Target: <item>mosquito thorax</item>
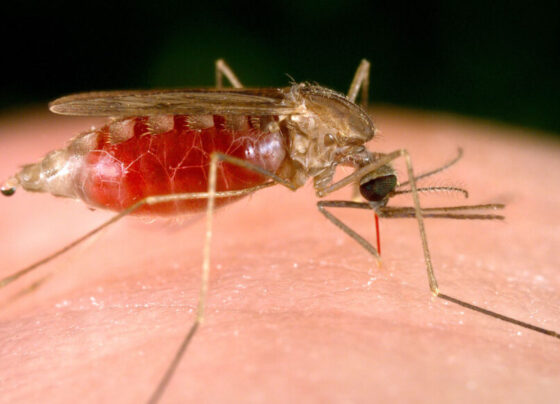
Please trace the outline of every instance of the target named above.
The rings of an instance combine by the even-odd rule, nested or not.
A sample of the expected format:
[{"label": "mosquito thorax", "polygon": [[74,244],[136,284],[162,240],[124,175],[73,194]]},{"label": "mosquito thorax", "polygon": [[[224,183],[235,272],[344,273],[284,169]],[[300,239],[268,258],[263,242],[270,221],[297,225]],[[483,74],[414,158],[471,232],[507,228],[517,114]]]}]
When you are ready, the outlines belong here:
[{"label": "mosquito thorax", "polygon": [[315,116],[317,120],[321,121],[321,126],[330,127],[329,133],[333,134],[335,139],[339,146],[363,144],[372,139],[375,133],[375,127],[366,111],[358,105],[351,101],[345,96],[327,88],[319,86],[306,84],[298,84],[291,87],[290,95],[305,107],[309,116]]},{"label": "mosquito thorax", "polygon": [[289,159],[299,168],[295,170],[297,175],[291,175],[290,180],[299,186],[303,185],[306,178],[313,177],[315,189],[321,189],[331,182],[336,168],[339,164],[346,165],[360,165],[366,156],[364,144],[372,139],[375,133],[375,127],[365,110],[343,95],[324,87],[303,83],[290,86],[285,98],[291,103],[297,105],[300,112],[288,116],[284,125],[290,141]]}]

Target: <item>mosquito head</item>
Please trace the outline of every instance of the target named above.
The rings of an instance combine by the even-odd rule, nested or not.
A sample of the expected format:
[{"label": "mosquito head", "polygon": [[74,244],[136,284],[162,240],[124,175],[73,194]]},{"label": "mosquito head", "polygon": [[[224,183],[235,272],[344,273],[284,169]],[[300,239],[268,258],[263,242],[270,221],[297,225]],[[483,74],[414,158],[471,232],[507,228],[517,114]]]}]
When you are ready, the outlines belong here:
[{"label": "mosquito head", "polygon": [[381,167],[375,171],[366,175],[360,180],[359,189],[361,194],[367,201],[374,202],[384,202],[383,205],[387,202],[389,196],[397,185],[397,178],[392,167],[387,165]]}]

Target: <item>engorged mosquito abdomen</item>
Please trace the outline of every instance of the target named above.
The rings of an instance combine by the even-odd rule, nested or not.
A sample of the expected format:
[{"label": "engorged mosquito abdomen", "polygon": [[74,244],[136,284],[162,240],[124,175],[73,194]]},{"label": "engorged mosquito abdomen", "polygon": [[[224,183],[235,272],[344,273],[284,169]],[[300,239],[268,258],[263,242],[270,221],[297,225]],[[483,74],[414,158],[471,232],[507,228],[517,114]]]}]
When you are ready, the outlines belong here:
[{"label": "engorged mosquito abdomen", "polygon": [[[174,116],[140,117],[113,123],[102,128],[99,132],[97,147],[86,155],[78,180],[81,184],[83,191],[81,198],[91,205],[119,211],[148,196],[178,193],[206,192],[208,188],[208,175],[211,152],[219,152],[246,160],[273,172],[277,170],[285,157],[285,145],[280,132],[270,133],[251,127],[248,117],[238,117],[234,123],[221,116],[190,117],[183,115]],[[256,186],[267,181],[262,175],[228,163],[220,163],[217,179],[217,191],[238,190]],[[202,210],[206,205],[206,200],[194,199],[152,206],[144,206],[139,213],[173,214]],[[111,126],[120,125],[123,133],[117,135],[131,137],[118,143],[112,143]],[[217,204],[229,203],[233,198],[218,198]]]},{"label": "engorged mosquito abdomen", "polygon": [[[82,199],[90,206],[120,211],[148,196],[178,193],[207,192],[208,188],[208,175],[211,152],[219,152],[248,161],[272,172],[276,172],[287,155],[286,142],[283,135],[275,124],[275,117],[219,116],[158,115],[147,117],[135,117],[116,120],[99,129],[77,136],[66,148],[49,153],[41,162],[25,167],[16,177],[23,188],[35,191],[50,192],[58,196],[75,197]],[[216,191],[240,190],[259,185],[269,180],[263,176],[247,169],[227,163],[219,163]],[[198,211],[206,207],[206,199],[192,199],[142,207],[134,213],[147,214],[170,215]],[[238,198],[216,198],[216,205],[222,205]]]}]

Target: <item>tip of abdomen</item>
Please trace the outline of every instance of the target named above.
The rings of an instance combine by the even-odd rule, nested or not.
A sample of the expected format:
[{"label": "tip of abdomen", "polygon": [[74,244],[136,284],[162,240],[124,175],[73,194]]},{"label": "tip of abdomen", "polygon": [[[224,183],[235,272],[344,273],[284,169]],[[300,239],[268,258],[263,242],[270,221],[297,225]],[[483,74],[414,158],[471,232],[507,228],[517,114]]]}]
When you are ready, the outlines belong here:
[{"label": "tip of abdomen", "polygon": [[62,149],[51,152],[40,161],[36,163],[23,166],[21,170],[5,182],[0,189],[2,194],[6,196],[12,196],[20,185],[25,191],[37,192],[47,192],[57,196],[71,197],[75,197],[74,185],[72,180],[76,165],[76,159],[71,157],[66,150]]},{"label": "tip of abdomen", "polygon": [[19,184],[19,180],[15,177],[10,177],[0,188],[0,192],[5,196],[11,196],[15,193],[16,189]]}]

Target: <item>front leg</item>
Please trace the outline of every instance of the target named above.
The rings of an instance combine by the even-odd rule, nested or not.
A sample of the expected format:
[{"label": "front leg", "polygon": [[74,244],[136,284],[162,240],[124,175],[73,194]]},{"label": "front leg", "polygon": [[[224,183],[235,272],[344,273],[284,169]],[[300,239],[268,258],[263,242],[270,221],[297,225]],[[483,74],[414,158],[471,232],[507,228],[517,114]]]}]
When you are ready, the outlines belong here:
[{"label": "front leg", "polygon": [[[440,292],[438,284],[433,268],[424,225],[424,211],[420,205],[418,190],[409,153],[405,150],[401,149],[383,156],[379,161],[363,168],[327,188],[327,190],[337,189],[348,183],[349,179],[354,180],[368,173],[376,170],[379,165],[383,165],[398,157],[403,157],[406,164],[409,184],[413,200],[413,208],[405,208],[408,215],[416,218],[420,235],[430,290],[434,296],[488,316],[522,327],[556,338],[560,339],[560,334],[552,330],[545,329],[466,302]],[[344,207],[366,209],[373,209],[369,203],[359,203],[347,201],[321,201],[318,205],[320,211],[334,224],[355,240],[374,256],[378,259],[378,252],[364,239],[334,216],[325,211],[324,207]],[[462,219],[497,219],[501,217],[491,217],[487,215],[473,216],[467,214],[463,215],[459,214],[455,216],[449,211],[454,209],[438,208],[437,212],[428,214],[426,216]],[[491,205],[478,205],[459,207],[459,210],[478,209],[499,209],[504,205]],[[388,218],[393,213],[398,213],[398,209],[388,209]],[[361,172],[364,168],[366,172],[356,177],[356,172]],[[398,214],[392,217],[399,217]]]}]

